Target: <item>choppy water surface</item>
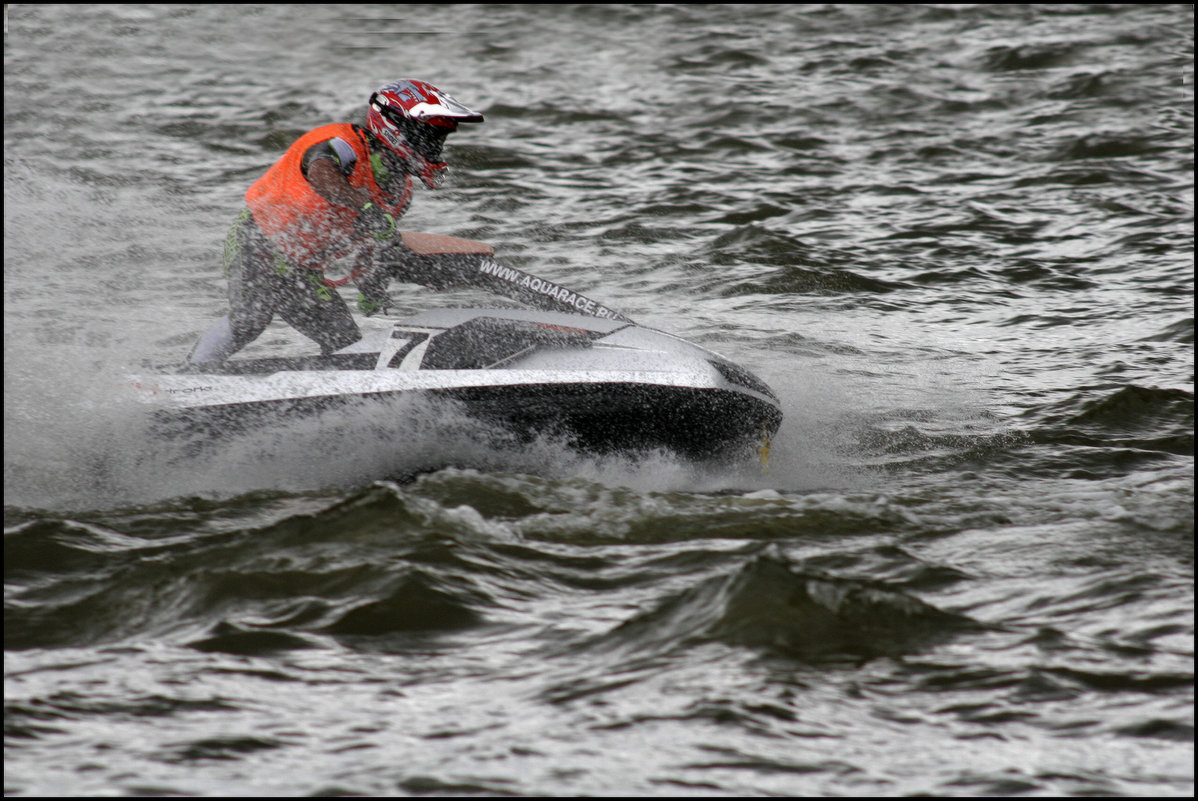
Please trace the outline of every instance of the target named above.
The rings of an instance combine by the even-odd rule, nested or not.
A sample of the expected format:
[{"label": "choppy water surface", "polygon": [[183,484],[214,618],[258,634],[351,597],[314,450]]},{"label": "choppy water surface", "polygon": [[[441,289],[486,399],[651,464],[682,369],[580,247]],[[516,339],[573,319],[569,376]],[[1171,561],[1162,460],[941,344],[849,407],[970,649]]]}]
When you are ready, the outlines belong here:
[{"label": "choppy water surface", "polygon": [[[5,792],[14,795],[100,794],[1193,795],[1193,14],[1191,5],[287,6],[15,6],[5,35]],[[452,185],[419,196],[405,226],[489,241],[503,259],[745,363],[778,389],[787,415],[767,473],[684,464],[670,458],[588,460],[547,441],[508,450],[479,446],[469,423],[412,408],[267,432],[190,459],[152,441],[113,378],[146,360],[177,359],[225,305],[218,250],[246,186],[304,129],[349,115],[375,85],[400,76],[424,77],[486,113],[487,122],[451,139]],[[464,299],[396,285],[405,311]],[[280,324],[253,351],[307,344]]]}]

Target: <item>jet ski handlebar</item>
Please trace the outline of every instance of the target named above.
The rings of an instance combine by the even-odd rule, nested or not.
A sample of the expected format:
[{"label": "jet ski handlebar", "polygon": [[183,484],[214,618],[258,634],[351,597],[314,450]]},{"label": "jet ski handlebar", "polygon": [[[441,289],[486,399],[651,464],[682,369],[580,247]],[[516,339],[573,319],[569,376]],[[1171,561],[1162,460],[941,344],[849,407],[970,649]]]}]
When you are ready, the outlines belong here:
[{"label": "jet ski handlebar", "polygon": [[599,303],[553,282],[499,263],[495,260],[493,247],[484,243],[450,236],[402,231],[402,242],[405,252],[397,258],[395,268],[405,279],[436,289],[472,287],[510,298],[538,309],[579,314],[632,323],[630,319]]}]

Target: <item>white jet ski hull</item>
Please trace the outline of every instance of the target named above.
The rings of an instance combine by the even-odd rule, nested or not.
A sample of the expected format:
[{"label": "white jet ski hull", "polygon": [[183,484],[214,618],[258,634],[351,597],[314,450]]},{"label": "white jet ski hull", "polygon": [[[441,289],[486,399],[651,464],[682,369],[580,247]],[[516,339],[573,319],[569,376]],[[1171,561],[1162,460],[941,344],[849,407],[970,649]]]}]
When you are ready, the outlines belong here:
[{"label": "white jet ski hull", "polygon": [[470,416],[515,436],[560,436],[580,450],[604,453],[663,449],[696,459],[749,455],[776,432],[782,417],[777,396],[758,378],[720,356],[678,338],[619,319],[523,309],[450,309],[429,311],[369,332],[356,344],[327,357],[230,360],[211,370],[139,376],[132,381],[140,400],[153,406],[156,418],[165,426],[221,435],[302,415],[327,412],[340,406],[415,397],[448,401]]}]

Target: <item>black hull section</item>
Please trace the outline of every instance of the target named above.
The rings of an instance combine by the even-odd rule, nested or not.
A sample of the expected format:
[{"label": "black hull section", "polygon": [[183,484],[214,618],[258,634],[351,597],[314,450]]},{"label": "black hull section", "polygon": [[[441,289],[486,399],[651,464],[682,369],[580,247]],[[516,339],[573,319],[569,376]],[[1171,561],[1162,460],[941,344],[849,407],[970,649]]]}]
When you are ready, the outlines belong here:
[{"label": "black hull section", "polygon": [[503,427],[512,432],[546,433],[567,438],[575,449],[598,453],[633,452],[664,449],[695,460],[752,455],[764,436],[772,437],[781,423],[781,414],[772,406],[739,392],[717,389],[694,389],[647,385],[598,387],[570,385],[540,386],[535,394],[523,395],[517,404],[505,388],[474,388],[447,392],[474,417]]},{"label": "black hull section", "polygon": [[561,438],[576,450],[599,454],[634,453],[663,449],[696,461],[752,458],[764,437],[772,437],[781,423],[781,414],[775,406],[738,391],[712,388],[691,388],[638,384],[549,384],[545,385],[495,386],[413,391],[356,396],[333,396],[158,411],[160,434],[210,441],[277,423],[331,412],[352,405],[384,404],[404,399],[444,403],[495,430],[496,435],[527,442],[541,436]]}]

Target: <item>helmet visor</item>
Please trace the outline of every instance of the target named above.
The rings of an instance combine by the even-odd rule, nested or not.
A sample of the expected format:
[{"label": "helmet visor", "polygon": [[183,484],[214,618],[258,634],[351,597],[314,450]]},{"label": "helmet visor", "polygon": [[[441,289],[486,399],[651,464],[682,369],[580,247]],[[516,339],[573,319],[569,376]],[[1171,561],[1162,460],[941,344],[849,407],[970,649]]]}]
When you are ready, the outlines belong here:
[{"label": "helmet visor", "polygon": [[446,137],[457,129],[457,122],[448,118],[434,118],[427,121],[414,120],[384,105],[374,106],[390,124],[401,132],[412,146],[423,158],[432,163],[439,162]]}]

